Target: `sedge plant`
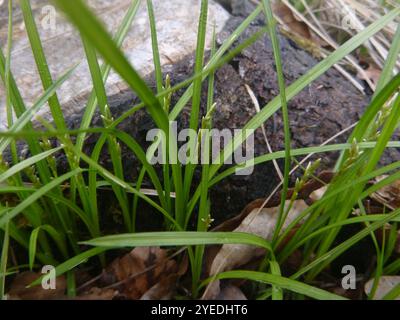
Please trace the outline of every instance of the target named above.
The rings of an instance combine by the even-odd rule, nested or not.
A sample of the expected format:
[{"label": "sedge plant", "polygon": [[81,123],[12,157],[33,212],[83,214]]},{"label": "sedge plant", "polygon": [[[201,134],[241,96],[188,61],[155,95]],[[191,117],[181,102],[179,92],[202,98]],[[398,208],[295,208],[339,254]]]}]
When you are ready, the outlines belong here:
[{"label": "sedge plant", "polygon": [[[399,179],[399,161],[383,167],[377,166],[385,148],[400,148],[400,142],[390,140],[398,126],[400,115],[400,99],[397,93],[400,83],[400,76],[392,77],[400,47],[400,32],[396,33],[390,53],[373,99],[353,131],[347,143],[292,149],[287,103],[312,82],[399,16],[400,8],[394,8],[348,41],[289,86],[285,85],[278,35],[270,1],[262,0],[256,8],[220,46],[216,47],[215,28],[209,57],[206,61],[206,34],[210,25],[208,17],[208,0],[202,0],[200,5],[194,73],[183,82],[172,85],[173,75],[163,75],[158,45],[157,22],[152,0],[146,0],[154,63],[156,91],[152,90],[124,56],[121,46],[134,20],[140,4],[140,0],[133,0],[114,36],[110,36],[100,21],[82,0],[69,1],[57,0],[53,1],[79,31],[93,84],[79,128],[74,130],[68,128],[56,91],[72,74],[74,67],[58,79],[52,78],[29,1],[21,0],[20,4],[34,58],[43,88],[43,94],[32,107],[25,104],[11,70],[12,8],[10,4],[6,55],[0,49],[0,74],[6,89],[8,130],[0,133],[0,224],[2,247],[0,266],[0,297],[4,297],[6,278],[13,270],[7,253],[15,246],[27,253],[28,268],[34,269],[36,263],[56,265],[56,275],[67,274],[68,292],[72,297],[75,293],[74,273],[78,266],[95,257],[104,265],[107,251],[128,247],[151,246],[186,247],[190,262],[192,281],[192,297],[197,298],[208,283],[216,279],[247,279],[265,284],[272,289],[254,293],[260,298],[284,299],[290,292],[316,299],[343,299],[310,284],[337,257],[366,237],[373,238],[378,259],[372,298],[381,275],[399,273],[400,261],[390,259],[394,247],[397,223],[400,219],[400,210],[372,215],[363,210],[362,201],[378,189]],[[214,113],[219,112],[214,100],[214,75],[217,70],[245,48],[261,37],[271,37],[280,93],[247,122],[243,129],[255,130],[282,108],[284,123],[285,149],[261,156],[221,171],[222,163],[247,139],[246,135],[237,135],[221,151],[218,164],[171,164],[166,157],[160,176],[148,160],[146,151],[133,137],[118,129],[118,125],[144,107],[158,128],[166,134],[166,149],[177,153],[176,146],[170,146],[170,121],[175,120],[187,104],[191,102],[190,128],[200,133],[196,148],[202,143],[210,144],[206,129],[212,129]],[[270,162],[277,159],[285,159],[284,177],[278,222],[271,242],[249,233],[209,232],[212,219],[210,189],[239,168]],[[322,198],[308,208],[283,231],[283,226],[289,208],[285,208],[290,180],[290,169],[296,157],[318,154],[323,158],[323,154],[335,151],[342,152],[335,169],[335,177]],[[204,246],[211,244],[242,244],[258,246],[266,250],[266,261],[259,271],[236,270],[221,273],[210,279],[202,279]],[[116,119],[109,105],[105,84],[111,70],[115,70],[141,101]],[[119,202],[125,233],[110,236],[101,227],[101,216],[99,208],[99,189],[107,186]],[[166,231],[141,233],[136,227],[142,201],[164,217]],[[122,158],[122,145],[140,161],[141,169],[136,181],[125,181]],[[292,253],[300,248],[305,256],[302,267],[293,274],[282,275],[281,267]],[[260,14],[264,14],[266,27],[240,43],[236,42],[240,36]],[[337,246],[335,241],[341,229],[350,224],[362,225],[362,230]],[[53,120],[38,119],[44,130],[35,130],[34,115],[48,102]],[[374,232],[390,222],[392,231],[383,244],[377,243]],[[90,154],[83,152],[86,136],[94,132],[100,136]],[[56,156],[63,153],[69,163],[65,174],[58,174]],[[22,139],[29,150],[29,158],[20,159],[16,143]],[[111,160],[111,168],[104,168],[99,161],[103,148],[107,150]],[[151,183],[157,195],[153,197],[145,194],[140,188],[145,180]],[[289,242],[278,252],[279,246],[301,220],[302,225]],[[202,87],[207,83],[206,113],[201,112]],[[100,113],[103,127],[90,128],[95,113]],[[390,175],[371,187],[366,182],[386,172]],[[186,88],[175,104],[171,106],[171,95],[182,88]],[[202,174],[200,183],[195,189],[193,176],[197,169]],[[392,299],[400,294],[397,286],[385,298]],[[350,216],[354,208],[360,208],[362,215],[357,217]],[[161,142],[158,138],[149,149],[154,151]],[[209,147],[201,157],[210,158]],[[93,247],[82,252],[82,245]],[[6,161],[5,154],[10,154],[11,161]],[[193,230],[189,221],[195,221]],[[22,217],[26,223],[21,227]]]}]

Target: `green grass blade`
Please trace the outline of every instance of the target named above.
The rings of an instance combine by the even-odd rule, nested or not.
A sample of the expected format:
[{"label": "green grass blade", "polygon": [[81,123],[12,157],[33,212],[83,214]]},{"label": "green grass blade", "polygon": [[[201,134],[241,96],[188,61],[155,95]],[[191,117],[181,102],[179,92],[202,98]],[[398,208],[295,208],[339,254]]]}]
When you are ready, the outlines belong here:
[{"label": "green grass blade", "polygon": [[[213,106],[215,109],[214,100],[214,90],[215,74],[213,71],[210,75],[208,82],[207,105],[207,112],[205,117],[202,121],[201,132],[201,138],[199,138],[199,144],[204,146],[204,152],[201,156],[207,161],[201,165],[202,169],[200,187],[201,192],[200,199],[199,210],[197,220],[197,231],[206,231],[209,229],[211,220],[210,209],[210,204],[208,182],[210,155],[210,134],[208,130],[212,130],[212,120]],[[192,293],[194,297],[198,297],[199,282],[202,270],[204,251],[204,246],[197,246],[195,249],[195,260],[192,264]],[[212,41],[211,58],[215,55],[216,47],[216,38],[215,25],[214,25]],[[190,220],[191,212],[188,212],[186,217],[185,226],[187,226]]]},{"label": "green grass blade", "polygon": [[37,245],[37,241],[39,234],[40,231],[45,231],[50,235],[57,245],[61,253],[67,258],[68,254],[67,248],[65,244],[65,238],[55,229],[52,226],[48,225],[43,225],[41,226],[36,228],[32,231],[29,242],[29,266],[32,271],[34,265],[36,254]]},{"label": "green grass blade", "polygon": [[[27,33],[32,49],[33,54],[38,70],[42,83],[44,90],[48,90],[52,86],[53,82],[51,74],[47,63],[42,44],[33,15],[30,4],[30,0],[22,0],[19,2],[21,8]],[[54,121],[57,127],[64,130],[66,126],[61,106],[56,93],[54,93],[49,99],[50,110],[53,116]]]},{"label": "green grass blade", "polygon": [[[207,27],[208,11],[208,0],[201,0],[201,4],[199,20],[197,36],[197,41],[195,63],[195,67],[194,71],[196,75],[201,72],[203,68],[204,60],[205,40]],[[200,105],[202,84],[202,80],[203,79],[199,78],[193,81],[193,86],[192,105],[190,121],[190,128],[197,131],[199,123]]]},{"label": "green grass blade", "polygon": [[[198,27],[196,52],[195,61],[194,73],[197,74],[203,70],[204,62],[205,41],[207,29],[208,13],[208,0],[202,0],[200,10]],[[203,79],[201,77],[194,80],[193,85],[192,103],[191,107],[189,127],[193,130],[197,132],[199,127],[199,120],[201,111],[200,109],[202,89],[202,83]],[[184,184],[184,189],[185,205],[188,200],[190,195],[190,189],[192,185],[192,181],[194,172],[196,165],[191,163],[188,163],[185,169]],[[192,157],[194,155],[189,155]]]},{"label": "green grass blade", "polygon": [[[319,201],[313,204],[301,214],[298,218],[294,220],[280,236],[280,243],[286,238],[291,230],[303,219],[313,212],[317,210],[319,206],[330,201],[334,201],[337,196],[341,194],[349,194],[351,189],[353,188],[383,174],[390,172],[397,169],[399,165],[398,162],[376,170],[370,174],[355,179],[333,190],[329,194],[325,194]],[[296,231],[296,235],[285,245],[280,255],[280,261],[284,261],[298,246],[299,242],[307,235],[299,236],[301,229]],[[360,200],[364,199],[373,192],[377,190],[375,187],[382,187],[390,183],[392,179],[388,179],[383,183],[379,182],[379,186],[374,185],[368,189],[360,196]],[[395,174],[391,176],[394,180],[400,178],[400,174]],[[335,226],[335,223],[342,223],[346,220],[344,220],[330,224]],[[318,228],[322,228],[320,225]]]},{"label": "green grass blade", "polygon": [[393,71],[395,70],[398,57],[400,53],[400,23],[397,28],[397,30],[393,38],[390,49],[389,53],[385,62],[384,69],[383,69],[376,87],[376,91],[375,92],[374,97],[387,85],[393,76]]},{"label": "green grass blade", "polygon": [[[211,233],[187,232],[153,232],[147,233],[124,234],[113,236],[108,236],[83,242],[85,244],[96,247],[74,257],[56,267],[56,272],[57,276],[65,273],[79,265],[86,262],[90,258],[100,254],[107,250],[124,247],[151,246],[176,246],[216,244],[227,244],[234,243],[258,246],[270,250],[270,244],[265,240],[255,235],[243,233],[231,233],[227,232]],[[41,278],[32,283],[31,286],[40,284]],[[99,246],[104,243],[106,246]]]},{"label": "green grass blade", "polygon": [[236,232],[149,232],[147,233],[123,234],[107,236],[83,242],[81,243],[83,244],[100,247],[119,248],[145,246],[179,246],[196,245],[219,244],[243,244],[257,246],[271,251],[271,245],[264,239],[253,234]]},{"label": "green grass blade", "polygon": [[[226,64],[261,37],[268,28],[262,28],[229,52],[223,56],[222,56],[229,48],[237,38],[239,36],[252,20],[248,20],[251,16],[248,17],[238,28],[228,39],[219,49],[213,57],[207,64],[201,73],[192,76],[175,85],[169,89],[165,89],[161,93],[157,94],[157,98],[162,98],[185,87],[189,86],[174,107],[169,116],[170,121],[175,120],[184,107],[191,99],[193,92],[193,86],[192,82],[196,79],[201,77],[204,81],[210,74]],[[144,103],[139,103],[124,113],[117,119],[113,122],[112,127],[116,126],[136,112],[144,107]]]},{"label": "green grass blade", "polygon": [[155,69],[156,80],[157,92],[160,93],[163,89],[163,80],[161,66],[159,49],[158,45],[158,41],[156,23],[154,14],[154,10],[152,0],[147,0],[147,7],[150,25],[151,35],[151,39],[153,55],[153,61]]},{"label": "green grass blade", "polygon": [[[11,61],[12,57],[11,56],[12,46],[13,24],[13,14],[12,1],[10,0],[8,2],[8,22],[7,45],[7,52],[5,72],[6,109],[7,115],[7,124],[9,129],[13,124],[13,114],[11,96],[11,84],[10,80],[11,76]],[[12,140],[11,147],[11,152],[12,158],[14,163],[18,162],[18,155],[16,142]],[[18,177],[19,182],[21,181],[21,177]]]},{"label": "green grass blade", "polygon": [[[53,0],[58,6],[70,19],[77,27],[80,31],[118,74],[122,77],[143,102],[157,126],[165,133],[168,141],[170,132],[168,116],[160,104],[158,99],[144,81],[129,63],[124,55],[112,40],[102,25],[81,0],[77,0],[73,2],[58,0]],[[172,170],[174,179],[176,196],[176,211],[180,213],[184,211],[182,187],[182,179],[179,165],[172,165]]]},{"label": "green grass blade", "polygon": [[400,295],[400,284],[397,284],[394,288],[389,291],[382,299],[383,300],[396,300]]},{"label": "green grass blade", "polygon": [[[154,67],[157,92],[158,93],[162,92],[164,88],[163,85],[163,78],[160,57],[158,42],[156,22],[154,12],[153,4],[152,0],[147,0],[147,8],[149,19],[151,34],[151,38],[153,57],[153,61]],[[168,155],[165,155],[166,159],[165,163],[163,165],[163,170],[164,188],[166,196],[166,209],[171,212],[172,208],[171,209],[170,187],[170,168],[168,164]],[[162,104],[167,115],[169,111],[169,105],[165,105],[168,103],[164,97],[160,97],[160,104]],[[138,199],[136,195],[133,200],[134,204],[133,219],[136,219]],[[143,167],[138,177],[144,177],[145,173],[145,169]]]},{"label": "green grass blade", "polygon": [[[96,94],[99,107],[103,120],[104,126],[107,127],[112,120],[111,112],[108,106],[106,91],[102,78],[102,75],[100,67],[98,63],[96,52],[89,42],[88,42],[83,35],[82,39],[84,46],[90,71],[92,77],[94,88]],[[121,151],[117,141],[109,136],[108,141],[109,152],[116,177],[123,178],[124,174],[123,171]],[[113,186],[113,189],[116,196],[121,207],[128,232],[131,231],[130,227],[131,225],[128,205],[128,199],[127,195],[123,189],[117,186]],[[99,230],[99,215],[97,207],[97,194],[95,190],[92,190],[89,194],[92,213],[92,219],[96,224]]]},{"label": "green grass blade", "polygon": [[[277,286],[273,286],[272,289],[272,300],[283,300],[283,293],[282,288],[281,288]],[[271,274],[275,276],[282,276],[279,264],[274,260],[271,260],[270,263]]]},{"label": "green grass blade", "polygon": [[281,201],[277,225],[274,232],[274,239],[278,236],[285,219],[284,214],[285,210],[285,206],[289,184],[289,177],[291,162],[291,140],[290,127],[286,94],[286,88],[285,79],[283,71],[279,40],[277,34],[276,26],[277,22],[273,15],[271,5],[269,0],[262,0],[263,7],[266,18],[266,23],[269,27],[269,34],[271,39],[276,67],[280,94],[280,101],[282,109],[284,128],[285,161],[284,166],[284,177],[283,186],[281,194]]},{"label": "green grass blade", "polygon": [[[359,224],[365,222],[378,222],[382,220],[383,219],[388,218],[386,214],[375,214],[373,215],[369,215],[351,218],[327,225],[302,238],[299,242],[297,242],[295,247],[292,250],[300,247],[308,241],[317,236],[325,232],[326,231],[339,227],[352,224]],[[390,222],[399,222],[400,218],[399,217],[395,217],[390,220]]]},{"label": "green grass blade", "polygon": [[304,295],[314,299],[323,300],[348,300],[340,296],[312,286],[291,279],[276,275],[261,272],[240,270],[241,271],[230,271],[218,274],[218,275],[207,280],[204,284],[206,284],[216,279],[246,279],[259,282],[270,284],[274,286]]},{"label": "green grass blade", "polygon": [[39,226],[38,228],[36,228],[32,231],[31,236],[29,242],[29,266],[32,271],[34,263],[35,260],[37,244],[37,239],[39,234],[40,228]]},{"label": "green grass blade", "polygon": [[[21,0],[20,4],[29,41],[32,49],[33,55],[44,90],[46,90],[53,85],[52,77],[46,58],[43,47],[33,14],[29,0]],[[55,125],[57,129],[66,130],[67,126],[64,117],[63,111],[61,107],[60,102],[56,93],[51,96],[48,101],[53,119]],[[89,197],[84,187],[84,181],[82,176],[78,175],[71,180],[71,190],[72,198],[75,198],[76,190],[78,190],[83,205],[86,211],[89,212],[93,211],[89,199]],[[66,155],[70,168],[73,169],[79,167],[78,159],[73,158],[67,153]],[[73,144],[69,136],[65,136],[63,143],[68,144]],[[65,208],[60,208],[55,207],[54,209],[58,211],[63,209],[63,212],[58,215],[66,215]]]},{"label": "green grass blade", "polygon": [[[400,75],[395,76],[385,87],[381,89],[372,101],[365,112],[350,136],[348,140],[350,143],[354,141],[362,141],[365,136],[369,132],[368,130],[373,123],[376,116],[383,106],[389,99],[398,88],[400,83]],[[337,170],[342,166],[345,160],[348,156],[348,150],[341,155],[336,165]]]},{"label": "green grass blade", "polygon": [[[116,33],[115,38],[114,37],[116,44],[119,48],[121,46],[129,31],[140,4],[140,0],[133,0]],[[93,89],[86,105],[84,114],[81,120],[80,128],[83,129],[89,128],[90,125],[97,106],[97,97],[95,91]],[[109,64],[103,64],[102,69],[102,77],[104,84],[107,81],[111,68]],[[84,131],[82,134],[78,135],[76,142],[76,145],[81,151],[83,146],[86,135]]]},{"label": "green grass blade", "polygon": [[[131,150],[132,150],[135,155],[142,164],[146,170],[152,182],[158,193],[159,198],[161,203],[165,208],[165,196],[162,187],[161,183],[158,178],[157,174],[155,170],[148,162],[145,154],[141,147],[135,139],[126,133],[118,130],[113,130],[112,133]],[[98,160],[100,153],[105,137],[101,137],[95,147],[91,156],[92,158]],[[119,181],[122,181],[122,179],[118,177]]]},{"label": "green grass blade", "polygon": [[7,267],[8,254],[9,246],[9,227],[7,223],[4,229],[5,230],[4,235],[1,254],[0,263],[0,300],[3,300],[5,297],[5,282]]}]

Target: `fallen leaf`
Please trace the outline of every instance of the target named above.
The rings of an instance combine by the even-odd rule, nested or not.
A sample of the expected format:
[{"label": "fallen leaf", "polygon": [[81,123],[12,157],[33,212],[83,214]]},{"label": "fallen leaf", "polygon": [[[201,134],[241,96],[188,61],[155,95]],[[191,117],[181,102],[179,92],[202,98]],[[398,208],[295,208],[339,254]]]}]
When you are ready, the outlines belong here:
[{"label": "fallen leaf", "polygon": [[178,270],[178,267],[175,260],[168,259],[167,251],[156,247],[137,247],[128,254],[115,260],[106,271],[107,276],[104,278],[112,279],[113,285],[117,287],[120,295],[128,299],[139,299],[151,288],[172,274],[176,274]]},{"label": "fallen leaf", "polygon": [[[189,264],[189,260],[187,255],[184,255],[182,260],[180,262],[178,268],[174,269],[175,273],[168,274],[162,278],[159,282],[150,288],[147,292],[142,295],[141,300],[169,300],[173,298],[176,292],[177,285],[177,281],[181,276],[186,275]],[[179,250],[178,252],[174,254],[180,254]]]},{"label": "fallen leaf", "polygon": [[304,38],[309,39],[311,38],[311,34],[309,28],[307,24],[296,18],[291,9],[283,3],[279,1],[275,1],[273,5],[273,10],[276,16],[278,16],[283,24],[292,32]]},{"label": "fallen leaf", "polygon": [[173,298],[175,294],[176,290],[176,282],[179,276],[176,274],[172,274],[166,277],[165,277],[160,281],[152,287],[145,293],[142,295],[141,300],[169,300]]},{"label": "fallen leaf", "polygon": [[[374,295],[374,300],[380,300],[387,294],[396,286],[400,284],[400,276],[384,276],[380,277],[375,296]],[[367,295],[369,295],[372,289],[373,283],[374,283],[374,279],[370,279],[365,285],[364,290]],[[400,297],[397,297],[396,300],[400,300]]]},{"label": "fallen leaf", "polygon": [[60,276],[56,278],[55,289],[50,289],[46,290],[40,285],[32,287],[27,287],[34,281],[44,275],[42,274],[29,271],[17,275],[11,284],[8,296],[10,300],[59,300],[65,298],[66,285],[66,281],[64,276]]},{"label": "fallen leaf", "polygon": [[[375,192],[371,194],[371,198],[381,204],[393,210],[400,208],[400,180],[397,180],[392,183],[388,185],[387,185]],[[388,176],[383,175],[376,178],[374,182],[377,183],[388,177]]]}]

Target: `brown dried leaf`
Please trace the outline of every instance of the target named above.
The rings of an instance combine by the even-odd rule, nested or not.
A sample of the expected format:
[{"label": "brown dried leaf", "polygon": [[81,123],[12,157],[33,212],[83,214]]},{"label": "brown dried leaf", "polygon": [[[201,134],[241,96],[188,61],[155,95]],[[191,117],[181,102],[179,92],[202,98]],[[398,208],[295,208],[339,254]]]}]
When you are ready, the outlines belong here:
[{"label": "brown dried leaf", "polygon": [[176,282],[179,276],[176,274],[172,274],[168,276],[163,278],[159,282],[149,289],[146,293],[142,295],[141,300],[169,300],[173,298],[175,294],[176,288]]},{"label": "brown dried leaf", "polygon": [[[400,180],[397,180],[391,184],[386,186],[375,192],[370,196],[372,199],[393,210],[400,208]],[[388,176],[383,175],[376,178],[375,181],[376,183],[388,177]]]},{"label": "brown dried leaf", "polygon": [[[374,297],[374,300],[380,300],[387,294],[396,286],[400,284],[400,276],[382,276],[379,280],[379,282],[376,293]],[[368,295],[371,291],[374,281],[374,279],[371,279],[365,284],[364,289],[365,293]],[[396,300],[400,300],[400,297],[397,297]]]},{"label": "brown dried leaf", "polygon": [[[159,282],[149,289],[146,293],[142,295],[141,300],[169,300],[173,298],[175,294],[177,286],[177,280],[182,276],[186,274],[189,264],[189,260],[187,255],[184,255],[178,266],[174,269],[174,273],[164,275]],[[179,254],[179,250],[178,252],[174,254]]]},{"label": "brown dried leaf", "polygon": [[178,269],[176,262],[168,259],[166,250],[163,250],[157,247],[137,247],[128,254],[115,260],[110,266],[107,271],[109,277],[113,278],[115,282],[119,283],[118,288],[121,295],[129,299],[139,299],[152,287],[164,278],[176,273]]},{"label": "brown dried leaf", "polygon": [[32,282],[36,280],[42,276],[42,274],[29,271],[17,275],[13,281],[10,287],[8,294],[10,300],[59,300],[65,298],[66,281],[64,276],[60,276],[56,278],[56,288],[47,290],[40,285],[28,288],[27,288]]},{"label": "brown dried leaf", "polygon": [[293,14],[292,10],[283,3],[279,1],[275,1],[273,5],[273,10],[276,16],[279,17],[282,22],[290,31],[302,37],[307,39],[311,39],[311,34],[309,28],[306,23],[305,23],[300,20],[296,19],[295,15]]}]

